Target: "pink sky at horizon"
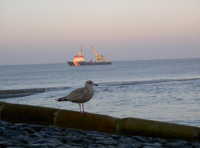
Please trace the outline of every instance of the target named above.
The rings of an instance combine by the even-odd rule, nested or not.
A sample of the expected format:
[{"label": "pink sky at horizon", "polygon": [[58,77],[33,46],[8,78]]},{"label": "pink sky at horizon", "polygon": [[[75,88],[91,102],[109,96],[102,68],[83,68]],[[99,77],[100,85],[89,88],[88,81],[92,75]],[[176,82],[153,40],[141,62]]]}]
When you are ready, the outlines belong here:
[{"label": "pink sky at horizon", "polygon": [[[186,57],[200,57],[200,5],[200,1],[196,0],[175,0],[171,1],[159,0],[127,0],[123,1],[117,0],[100,0],[87,0],[83,1],[79,0],[62,0],[58,2],[53,0],[29,1],[23,0],[19,1],[5,0],[0,1],[0,59],[0,63],[7,64],[13,63],[3,58],[6,55],[10,57],[14,56],[12,51],[18,52],[27,56],[32,53],[35,55],[49,51],[51,56],[57,55],[54,62],[61,62],[64,58],[64,54],[69,53],[70,57],[75,52],[71,49],[79,48],[82,44],[87,47],[93,45],[103,49],[112,59],[146,59],[159,57],[163,58]],[[149,53],[146,48],[156,43],[160,47],[168,45],[173,47],[175,51],[182,55],[172,56],[173,49],[169,50],[169,55],[163,54],[163,49],[157,49],[153,50],[154,45]],[[48,63],[51,58],[47,58],[46,61],[41,60],[31,61],[31,63],[37,62]],[[119,46],[127,49],[123,58],[120,54],[124,52],[121,51]],[[133,48],[141,45],[143,49],[140,52]],[[132,57],[129,54],[130,50],[136,54]],[[27,59],[21,59],[18,63],[26,62]],[[117,50],[118,54],[111,54]],[[53,48],[57,48],[57,54],[56,52]],[[177,45],[175,45],[174,41],[177,41]],[[175,48],[180,46],[180,50]],[[141,56],[146,51],[145,56]],[[155,51],[155,56],[151,53]],[[182,48],[186,45],[186,49]],[[142,44],[147,44],[146,47]]]}]

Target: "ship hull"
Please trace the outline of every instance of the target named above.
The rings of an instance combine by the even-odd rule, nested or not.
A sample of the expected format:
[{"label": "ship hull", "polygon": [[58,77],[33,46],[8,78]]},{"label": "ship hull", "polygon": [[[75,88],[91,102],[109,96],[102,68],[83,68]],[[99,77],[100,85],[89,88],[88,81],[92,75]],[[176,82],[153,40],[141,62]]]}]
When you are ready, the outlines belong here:
[{"label": "ship hull", "polygon": [[[109,65],[113,63],[111,62],[107,61],[109,62],[79,62],[79,65],[77,66],[82,66],[91,65]],[[67,63],[71,66],[75,66],[77,65],[73,65],[75,64],[71,61],[70,61]]]}]

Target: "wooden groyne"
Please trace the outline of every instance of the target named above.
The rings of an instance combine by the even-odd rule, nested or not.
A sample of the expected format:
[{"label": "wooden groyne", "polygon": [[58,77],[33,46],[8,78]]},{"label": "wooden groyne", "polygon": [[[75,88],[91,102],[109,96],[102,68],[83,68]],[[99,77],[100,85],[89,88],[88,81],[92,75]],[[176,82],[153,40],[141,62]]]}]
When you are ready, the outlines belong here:
[{"label": "wooden groyne", "polygon": [[105,132],[108,133],[127,135],[136,135],[156,137],[167,138],[173,138],[189,140],[200,141],[200,128],[191,126],[181,125],[170,123],[157,121],[147,120],[135,118],[117,118],[109,116],[90,113],[82,113],[74,111],[64,110],[52,108],[26,105],[14,104],[0,102],[0,120],[3,120],[16,123],[27,123],[36,124],[51,125],[64,128],[72,128],[84,130]]}]

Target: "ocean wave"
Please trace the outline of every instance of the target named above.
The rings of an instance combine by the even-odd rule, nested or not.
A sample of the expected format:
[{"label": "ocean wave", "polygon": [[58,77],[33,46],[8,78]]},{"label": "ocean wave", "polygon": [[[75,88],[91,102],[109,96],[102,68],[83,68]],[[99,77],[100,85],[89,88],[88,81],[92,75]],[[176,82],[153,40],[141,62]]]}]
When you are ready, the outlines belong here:
[{"label": "ocean wave", "polygon": [[55,91],[68,89],[71,87],[49,87],[45,88],[37,88],[21,89],[5,90],[0,90],[0,99],[11,98],[17,97],[21,97],[28,96],[40,93],[42,93],[50,91]]},{"label": "ocean wave", "polygon": [[200,80],[200,77],[196,77],[194,78],[180,78],[164,79],[160,79],[148,80],[144,80],[128,81],[122,81],[106,82],[98,83],[99,85],[106,86],[119,86],[128,85],[132,85],[147,84],[151,84],[160,83],[169,82],[178,81],[176,82],[183,81],[187,81]]},{"label": "ocean wave", "polygon": [[[70,88],[72,87],[65,87],[61,86],[63,87],[56,87],[38,88],[21,89],[5,90],[0,90],[0,99],[13,98],[19,97],[23,97],[32,95],[40,93],[42,93],[50,91],[54,91],[65,90]],[[161,83],[167,82],[180,81],[187,81],[200,80],[200,77],[196,77],[194,78],[181,78],[165,79],[161,79],[145,80],[127,81],[118,81],[106,82],[98,83],[99,86],[119,86],[136,85],[150,84]]]}]

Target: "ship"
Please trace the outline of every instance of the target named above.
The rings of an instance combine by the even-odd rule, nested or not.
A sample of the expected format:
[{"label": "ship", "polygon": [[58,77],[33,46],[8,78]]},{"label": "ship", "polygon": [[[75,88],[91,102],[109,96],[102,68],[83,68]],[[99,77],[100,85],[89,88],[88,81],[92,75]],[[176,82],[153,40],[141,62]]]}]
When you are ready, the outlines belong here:
[{"label": "ship", "polygon": [[85,58],[82,47],[81,50],[73,57],[72,61],[68,61],[68,64],[71,66],[77,66],[92,65],[108,65],[112,64],[112,62],[106,59],[103,55],[96,51],[97,50],[93,48],[93,51],[95,58],[94,62],[93,60],[87,61]]}]

